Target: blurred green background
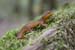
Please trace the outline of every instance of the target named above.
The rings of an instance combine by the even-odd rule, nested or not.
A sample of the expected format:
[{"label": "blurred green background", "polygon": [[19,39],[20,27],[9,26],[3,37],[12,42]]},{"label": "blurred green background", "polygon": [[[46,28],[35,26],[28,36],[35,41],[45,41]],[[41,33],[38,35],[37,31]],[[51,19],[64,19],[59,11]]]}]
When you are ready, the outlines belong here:
[{"label": "blurred green background", "polygon": [[50,11],[54,10],[53,11],[57,9],[58,7],[62,6],[67,3],[72,3],[70,2],[75,3],[75,0],[0,0],[0,36],[4,35],[2,34],[12,29],[19,28],[25,24],[32,20],[36,17],[40,17],[38,16],[43,15],[41,14],[48,10],[52,10]]}]

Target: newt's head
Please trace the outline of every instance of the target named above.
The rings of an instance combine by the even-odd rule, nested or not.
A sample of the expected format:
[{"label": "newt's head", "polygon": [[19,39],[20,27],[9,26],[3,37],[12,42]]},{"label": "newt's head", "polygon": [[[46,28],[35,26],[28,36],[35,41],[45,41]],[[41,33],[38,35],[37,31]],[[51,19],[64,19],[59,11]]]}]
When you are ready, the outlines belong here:
[{"label": "newt's head", "polygon": [[42,20],[46,22],[53,14],[51,11],[48,11],[44,13],[44,14],[40,20]]}]

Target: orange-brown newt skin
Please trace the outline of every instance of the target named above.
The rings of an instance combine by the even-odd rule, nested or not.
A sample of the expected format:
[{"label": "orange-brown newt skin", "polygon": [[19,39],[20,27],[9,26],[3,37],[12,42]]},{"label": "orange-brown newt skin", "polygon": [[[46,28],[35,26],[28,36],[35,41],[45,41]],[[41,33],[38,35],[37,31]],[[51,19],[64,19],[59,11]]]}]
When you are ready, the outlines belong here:
[{"label": "orange-brown newt skin", "polygon": [[33,22],[31,22],[22,27],[22,29],[18,32],[17,37],[19,39],[24,39],[25,37],[24,38],[24,33],[29,32],[31,32],[33,29],[34,28],[38,26],[38,25],[46,27],[47,26],[46,22],[47,18],[48,20],[51,15],[52,17],[52,13],[49,11],[47,11],[42,17],[42,18],[37,21]]},{"label": "orange-brown newt skin", "polygon": [[53,13],[49,11],[45,12],[40,20],[42,20],[46,23],[47,20],[51,17],[52,17]]}]

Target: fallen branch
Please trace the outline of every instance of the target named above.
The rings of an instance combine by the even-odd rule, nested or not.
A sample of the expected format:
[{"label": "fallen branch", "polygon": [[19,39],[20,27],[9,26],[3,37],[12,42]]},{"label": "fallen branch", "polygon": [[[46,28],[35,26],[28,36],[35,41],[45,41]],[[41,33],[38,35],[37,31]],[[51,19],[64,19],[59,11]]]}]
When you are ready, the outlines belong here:
[{"label": "fallen branch", "polygon": [[29,45],[24,48],[24,50],[42,50],[44,46],[44,43],[42,43],[43,39],[45,39],[49,40],[51,36],[52,38],[53,34],[54,36],[57,29],[55,28],[51,28],[53,29],[50,29],[43,33],[40,37],[35,40],[34,41],[32,44],[33,45]]}]

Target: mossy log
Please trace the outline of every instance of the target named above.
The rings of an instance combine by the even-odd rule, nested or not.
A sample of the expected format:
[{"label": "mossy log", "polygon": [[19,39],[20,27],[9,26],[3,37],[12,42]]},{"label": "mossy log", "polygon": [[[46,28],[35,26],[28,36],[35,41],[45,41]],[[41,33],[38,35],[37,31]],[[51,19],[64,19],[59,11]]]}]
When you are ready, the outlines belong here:
[{"label": "mossy log", "polygon": [[[75,50],[75,35],[74,37],[75,33],[75,7],[71,5],[65,8],[61,8],[55,11],[54,10],[54,14],[52,20],[50,19],[48,26],[48,27],[40,31],[33,31],[29,33],[26,35],[25,34],[26,38],[25,39],[19,40],[16,38],[16,34],[18,30],[12,30],[7,32],[4,36],[0,38],[0,50],[23,50],[21,49],[25,50],[30,49],[26,46],[31,46],[35,45],[36,46],[32,48],[35,50]],[[51,32],[49,30],[53,29],[52,28],[57,30],[51,34],[47,35],[49,33],[47,32]],[[60,29],[55,29],[58,28]],[[39,49],[34,49],[37,48]],[[38,46],[40,47],[37,47]]]}]

